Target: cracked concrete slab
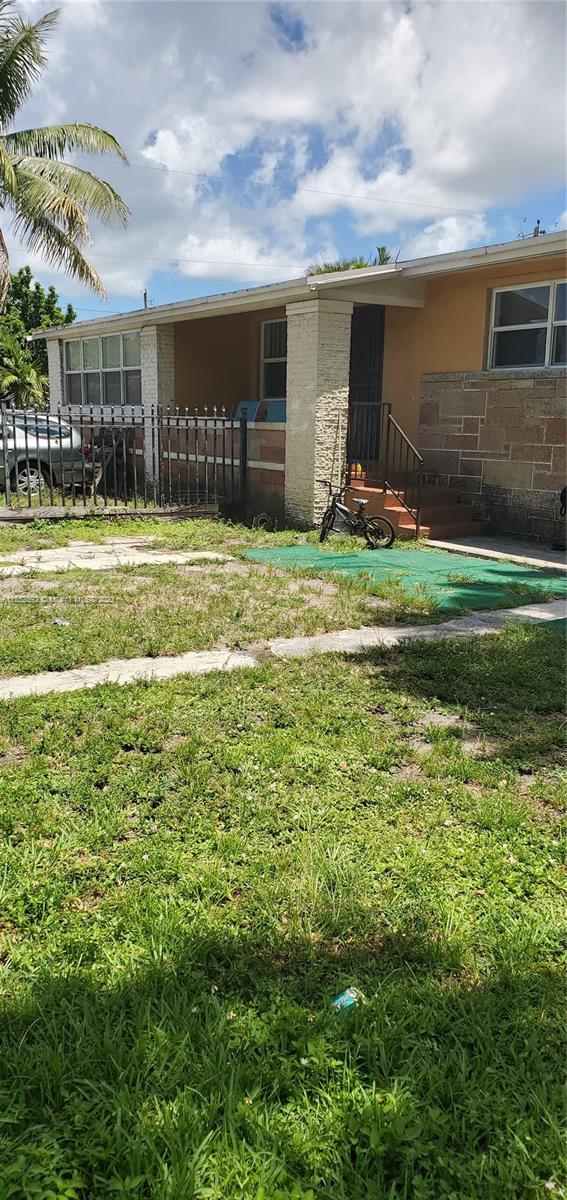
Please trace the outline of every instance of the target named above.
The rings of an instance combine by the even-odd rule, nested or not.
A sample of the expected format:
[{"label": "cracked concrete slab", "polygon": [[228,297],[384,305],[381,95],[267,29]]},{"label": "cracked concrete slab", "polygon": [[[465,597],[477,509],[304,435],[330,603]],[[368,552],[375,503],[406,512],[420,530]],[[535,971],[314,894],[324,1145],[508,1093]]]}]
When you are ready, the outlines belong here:
[{"label": "cracked concrete slab", "polygon": [[233,561],[229,555],[207,550],[177,551],[152,547],[143,538],[133,539],[109,539],[106,544],[93,544],[86,542],[73,542],[64,547],[58,547],[42,550],[28,550],[0,557],[0,577],[10,578],[37,572],[60,572],[73,569],[102,570],[111,570],[126,566],[157,565],[164,563],[182,565],[214,562],[222,564]]},{"label": "cracked concrete slab", "polygon": [[371,648],[392,647],[409,640],[442,640],[457,636],[467,638],[486,635],[499,629],[512,619],[533,623],[567,619],[567,602],[562,599],[549,603],[474,614],[433,626],[393,627],[366,627],[356,630],[349,629],[327,634],[267,641],[246,651],[217,650],[188,652],[180,655],[151,658],[118,659],[71,670],[10,677],[0,681],[0,700],[92,688],[105,683],[129,684],[141,680],[163,680],[185,674],[197,675],[217,671],[228,671],[261,665],[270,654],[277,658],[297,658],[320,653],[359,653]]}]

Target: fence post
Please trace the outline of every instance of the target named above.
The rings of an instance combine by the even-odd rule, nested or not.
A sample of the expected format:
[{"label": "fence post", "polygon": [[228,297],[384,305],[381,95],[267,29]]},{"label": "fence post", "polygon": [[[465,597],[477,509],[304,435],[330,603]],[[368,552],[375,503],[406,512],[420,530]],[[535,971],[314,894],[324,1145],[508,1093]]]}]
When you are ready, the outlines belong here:
[{"label": "fence post", "polygon": [[0,431],[2,440],[3,462],[4,484],[6,503],[6,508],[11,507],[11,494],[10,471],[8,457],[8,427],[6,417],[6,409],[3,405],[0,412]]},{"label": "fence post", "polygon": [[239,459],[240,481],[240,505],[243,517],[246,517],[247,507],[247,474],[248,442],[247,413],[247,409],[243,408],[240,419],[240,448]]}]

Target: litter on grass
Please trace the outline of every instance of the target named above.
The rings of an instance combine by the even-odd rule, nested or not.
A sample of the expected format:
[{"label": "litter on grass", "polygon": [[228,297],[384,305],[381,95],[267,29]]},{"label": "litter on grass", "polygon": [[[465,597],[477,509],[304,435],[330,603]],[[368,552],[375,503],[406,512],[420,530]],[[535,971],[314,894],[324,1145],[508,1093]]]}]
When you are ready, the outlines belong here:
[{"label": "litter on grass", "polygon": [[350,987],[338,995],[331,1001],[331,1006],[337,1011],[341,1011],[349,1009],[356,1006],[359,998],[358,993],[355,988]]}]

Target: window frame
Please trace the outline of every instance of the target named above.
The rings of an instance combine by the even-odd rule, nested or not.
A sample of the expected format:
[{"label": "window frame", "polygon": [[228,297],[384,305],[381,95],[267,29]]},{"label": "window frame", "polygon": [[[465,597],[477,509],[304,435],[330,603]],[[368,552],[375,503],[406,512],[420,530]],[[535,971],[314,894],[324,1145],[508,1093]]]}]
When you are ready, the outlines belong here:
[{"label": "window frame", "polygon": [[[554,317],[558,285],[567,284],[567,279],[560,278],[555,280],[531,281],[492,289],[490,312],[490,320],[487,369],[493,371],[565,369],[565,363],[552,363],[551,358],[553,348],[554,332],[557,327],[567,325],[567,319],[556,320]],[[495,326],[495,320],[497,297],[506,292],[514,292],[546,286],[550,289],[547,321],[536,321],[529,324],[505,325]],[[544,362],[511,366],[496,366],[493,362],[497,333],[526,331],[534,329],[546,329],[546,338]]]},{"label": "window frame", "polygon": [[[261,322],[260,387],[260,401],[264,403],[270,403],[271,400],[281,400],[286,401],[287,397],[287,317],[266,319]],[[282,362],[286,364],[286,394],[282,396],[267,398],[264,393],[264,367],[265,363],[278,363]],[[264,332],[266,325],[285,324],[286,328],[286,356],[264,357],[264,353],[265,339]]]},{"label": "window frame", "polygon": [[[136,406],[126,400],[126,375],[135,372],[139,372],[141,389],[141,330],[121,330],[114,334],[88,335],[63,339],[63,367],[65,404],[71,407],[91,408],[104,407],[141,408],[142,401]],[[120,340],[120,364],[112,367],[103,367],[103,344],[104,337],[118,336]],[[140,340],[140,362],[138,366],[124,365],[124,335],[138,333]],[[120,377],[120,406],[109,402],[105,399],[104,375],[118,373]],[[99,348],[99,368],[85,369],[83,362],[83,342],[98,340]],[[99,401],[93,405],[86,397],[86,376],[99,375]],[[67,369],[67,346],[73,343],[79,343],[79,369]],[[81,381],[80,391],[81,395],[80,402],[69,398],[67,381],[70,376],[79,377]]]}]

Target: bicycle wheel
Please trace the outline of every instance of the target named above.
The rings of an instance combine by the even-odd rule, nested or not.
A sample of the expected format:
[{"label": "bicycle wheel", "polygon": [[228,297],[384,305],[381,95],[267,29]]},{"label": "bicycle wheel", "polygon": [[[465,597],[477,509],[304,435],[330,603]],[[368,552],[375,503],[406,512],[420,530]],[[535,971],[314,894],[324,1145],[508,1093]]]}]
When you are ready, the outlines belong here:
[{"label": "bicycle wheel", "polygon": [[388,548],[393,544],[396,535],[394,527],[390,521],[383,516],[366,518],[364,532],[369,549]]},{"label": "bicycle wheel", "polygon": [[325,512],[322,519],[319,540],[321,544],[326,540],[333,526],[335,513],[334,509],[331,505]]}]

